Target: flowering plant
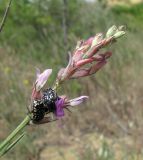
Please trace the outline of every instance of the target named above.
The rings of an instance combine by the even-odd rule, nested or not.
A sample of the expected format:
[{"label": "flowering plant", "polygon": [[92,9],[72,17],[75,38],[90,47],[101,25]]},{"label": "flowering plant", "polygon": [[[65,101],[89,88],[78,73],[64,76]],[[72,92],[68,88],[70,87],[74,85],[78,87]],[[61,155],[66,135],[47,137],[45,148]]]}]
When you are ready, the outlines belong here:
[{"label": "flowering plant", "polygon": [[[61,85],[66,81],[74,78],[78,78],[88,76],[94,74],[106,64],[108,60],[112,55],[112,53],[108,51],[104,52],[101,52],[101,49],[111,44],[117,40],[117,39],[125,34],[122,27],[117,28],[116,26],[112,26],[107,32],[104,38],[102,33],[99,33],[85,41],[82,40],[78,41],[77,45],[73,53],[69,53],[69,60],[68,65],[64,68],[60,69],[57,75],[57,77],[53,88],[48,87],[47,89],[43,89],[49,77],[52,73],[52,69],[47,69],[41,73],[38,68],[36,74],[36,79],[33,85],[31,97],[31,102],[28,108],[28,113],[24,119],[16,129],[0,144],[0,156],[2,156],[10,150],[16,143],[20,141],[25,134],[23,130],[26,126],[32,124],[36,125],[51,122],[59,119],[65,115],[64,111],[65,109],[69,110],[69,107],[78,105],[88,99],[88,96],[82,96],[69,100],[66,95],[59,96],[58,93],[57,88]],[[52,113],[54,116],[54,118],[51,118],[48,113]]]}]

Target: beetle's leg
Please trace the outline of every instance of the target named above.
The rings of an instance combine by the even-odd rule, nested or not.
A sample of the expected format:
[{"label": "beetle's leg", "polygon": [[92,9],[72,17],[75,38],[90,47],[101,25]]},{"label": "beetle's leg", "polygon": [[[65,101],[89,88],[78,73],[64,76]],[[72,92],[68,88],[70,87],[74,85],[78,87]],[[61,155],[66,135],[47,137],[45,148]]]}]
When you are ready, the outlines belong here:
[{"label": "beetle's leg", "polygon": [[45,117],[40,121],[33,124],[43,124],[52,122],[58,120],[56,118],[54,119],[50,117]]},{"label": "beetle's leg", "polygon": [[71,113],[73,112],[67,107],[64,108],[66,109]]}]

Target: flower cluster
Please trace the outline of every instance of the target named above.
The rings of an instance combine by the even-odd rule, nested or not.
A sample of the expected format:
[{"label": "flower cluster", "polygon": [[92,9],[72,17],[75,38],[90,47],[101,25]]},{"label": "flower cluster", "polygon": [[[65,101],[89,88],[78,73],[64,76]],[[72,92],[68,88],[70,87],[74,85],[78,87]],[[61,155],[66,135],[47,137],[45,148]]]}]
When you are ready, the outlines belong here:
[{"label": "flower cluster", "polygon": [[66,68],[63,68],[59,71],[57,79],[58,83],[60,83],[68,79],[81,77],[88,76],[95,73],[107,63],[107,59],[111,57],[112,53],[108,51],[103,53],[99,50],[102,48],[116,41],[116,39],[124,35],[125,33],[126,32],[122,31],[123,27],[122,26],[118,28],[116,26],[112,26],[107,32],[105,38],[104,38],[102,33],[99,33],[85,41],[81,40],[82,41],[78,41],[77,45],[72,55],[70,53],[69,56],[69,62]]},{"label": "flower cluster", "polygon": [[45,90],[43,90],[43,88],[52,72],[52,69],[47,69],[42,73],[41,74],[39,69],[37,69],[36,80],[33,86],[33,88],[31,98],[31,104],[29,108],[30,114],[32,115],[31,119],[34,124],[38,124],[50,122],[51,120],[47,115],[52,112],[54,116],[55,114],[56,119],[57,119],[64,116],[64,109],[68,109],[69,106],[74,106],[78,105],[84,101],[89,97],[87,96],[80,96],[80,97],[69,100],[66,96],[58,96],[57,93],[57,87],[66,80],[70,79],[75,78],[83,77],[91,75],[95,73],[106,64],[108,59],[111,57],[112,53],[108,51],[104,52],[101,52],[101,48],[102,48],[114,42],[120,37],[126,33],[122,29],[122,27],[117,28],[116,26],[112,26],[107,32],[105,37],[103,39],[103,34],[99,33],[85,41],[79,41],[72,55],[70,53],[69,56],[69,62],[66,68],[62,68],[58,73],[55,85],[53,88],[49,88]]},{"label": "flower cluster", "polygon": [[[68,109],[69,106],[75,106],[80,104],[85,101],[88,97],[89,96],[81,96],[70,100],[65,96],[58,96],[55,90],[50,88],[43,90],[43,88],[48,79],[52,72],[52,69],[47,69],[42,73],[40,75],[40,71],[41,70],[37,69],[37,73],[36,75],[37,77],[35,82],[33,86],[31,98],[31,104],[29,107],[29,111],[32,115],[31,119],[33,123],[38,124],[50,122],[51,120],[48,116],[47,118],[48,113],[52,112],[55,115],[56,119],[60,118],[64,116],[64,109]],[[53,121],[53,118],[52,120]]]}]

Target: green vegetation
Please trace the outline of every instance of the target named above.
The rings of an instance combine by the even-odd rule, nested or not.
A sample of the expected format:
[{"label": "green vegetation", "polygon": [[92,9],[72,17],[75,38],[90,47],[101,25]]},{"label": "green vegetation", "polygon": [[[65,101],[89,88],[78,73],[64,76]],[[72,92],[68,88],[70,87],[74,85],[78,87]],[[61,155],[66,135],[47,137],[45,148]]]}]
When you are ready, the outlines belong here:
[{"label": "green vegetation", "polygon": [[[65,7],[62,0],[30,0],[13,1],[8,18],[3,31],[0,34],[0,90],[0,140],[4,139],[7,134],[19,123],[27,111],[26,107],[29,103],[32,85],[35,77],[35,67],[39,67],[42,71],[46,68],[53,68],[53,74],[49,81],[48,85],[52,84],[59,69],[67,64],[68,60],[67,52],[74,49],[77,40],[81,39],[85,39],[99,32],[105,32],[112,24],[120,25],[125,24],[127,29],[127,36],[108,49],[113,52],[113,56],[107,65],[98,73],[94,76],[80,80],[74,80],[69,82],[60,90],[61,94],[68,94],[70,98],[82,94],[90,96],[89,102],[84,106],[80,106],[77,111],[73,109],[73,114],[68,113],[62,130],[55,123],[28,128],[29,134],[23,140],[20,145],[15,147],[4,159],[19,160],[29,159],[38,160],[41,153],[45,146],[55,146],[61,147],[65,144],[67,145],[70,138],[76,139],[76,136],[81,140],[84,147],[84,137],[88,133],[94,135],[96,131],[99,135],[104,134],[106,140],[113,141],[109,143],[102,142],[97,149],[88,148],[86,152],[78,158],[91,160],[95,157],[99,160],[112,160],[116,159],[125,160],[141,160],[143,157],[142,153],[141,134],[143,130],[142,124],[143,112],[142,105],[143,83],[142,84],[143,76],[143,44],[142,46],[143,38],[143,4],[128,7],[122,6],[115,6],[111,8],[99,2],[94,4],[85,2],[82,0],[75,0],[69,1]],[[0,3],[0,20],[2,18],[7,2],[3,0]],[[112,146],[113,143],[118,145],[120,149]],[[64,29],[65,25],[67,29],[66,35],[64,35]],[[63,23],[63,18],[66,18],[66,24]],[[66,6],[66,15],[63,14]],[[107,158],[104,156],[107,152]],[[69,143],[74,146],[73,142]],[[130,152],[134,153],[131,156]]]}]

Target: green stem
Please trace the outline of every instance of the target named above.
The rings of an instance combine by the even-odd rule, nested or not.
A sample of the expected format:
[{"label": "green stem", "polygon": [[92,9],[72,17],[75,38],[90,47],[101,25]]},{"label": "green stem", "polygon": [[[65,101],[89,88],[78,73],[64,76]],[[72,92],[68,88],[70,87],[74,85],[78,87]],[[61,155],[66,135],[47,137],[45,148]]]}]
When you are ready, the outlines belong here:
[{"label": "green stem", "polygon": [[4,155],[12,148],[24,137],[25,133],[25,132],[21,134],[15,141],[11,143],[8,147],[6,145],[6,149],[5,147],[1,152],[0,150],[0,157],[2,157]]},{"label": "green stem", "polygon": [[25,127],[26,127],[26,126],[30,121],[30,117],[28,114],[24,119],[12,133],[0,144],[0,153],[6,145],[9,144],[10,141],[14,138],[15,138],[18,133]]}]

